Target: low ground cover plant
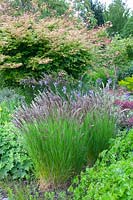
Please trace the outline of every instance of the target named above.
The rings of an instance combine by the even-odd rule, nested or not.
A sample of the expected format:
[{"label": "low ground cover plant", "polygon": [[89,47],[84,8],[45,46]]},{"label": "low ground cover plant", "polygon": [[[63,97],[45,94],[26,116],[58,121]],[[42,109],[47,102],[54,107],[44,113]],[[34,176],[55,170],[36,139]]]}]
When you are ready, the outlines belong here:
[{"label": "low ground cover plant", "polygon": [[[75,191],[75,195],[73,199],[77,200],[80,199],[88,200],[89,199],[93,199],[98,200],[99,198],[104,199],[108,199],[110,200],[114,198],[115,199],[119,199],[121,198],[126,199],[126,198],[131,200],[133,195],[132,190],[133,185],[132,184],[132,176],[131,174],[133,173],[132,166],[132,158],[130,158],[130,159],[118,161],[117,164],[113,164],[111,165],[107,168],[102,167],[99,171],[87,170],[87,176],[84,176],[84,182],[80,183],[85,186],[81,193],[78,189],[80,189],[80,185],[76,192],[76,189]],[[89,183],[87,185],[87,183],[88,178],[89,179]],[[82,179],[83,181],[83,177],[82,175]]]},{"label": "low ground cover plant", "polygon": [[12,179],[29,178],[32,167],[32,163],[26,152],[24,150],[21,137],[17,130],[11,121],[12,117],[12,115],[14,112],[16,108],[17,108],[24,103],[24,97],[17,94],[16,94],[14,90],[11,90],[6,88],[1,90],[0,91],[0,180],[10,177],[12,177]]},{"label": "low ground cover plant", "polygon": [[133,129],[131,129],[128,134],[126,131],[123,135],[112,141],[112,143],[110,149],[108,150],[103,151],[96,164],[93,168],[87,168],[86,171],[81,174],[80,181],[77,177],[73,183],[78,185],[75,189],[71,187],[70,190],[74,192],[73,198],[71,198],[75,200],[82,199],[95,199],[97,200],[101,198],[102,199],[132,199],[133,192],[132,187],[133,187],[132,183],[133,167],[132,169],[133,160],[132,162],[133,136]]},{"label": "low ground cover plant", "polygon": [[32,163],[29,157],[23,147],[22,139],[20,136],[12,123],[9,122],[4,125],[0,125],[0,180],[12,177],[12,179],[17,179],[30,178],[31,175]]},{"label": "low ground cover plant", "polygon": [[33,182],[24,184],[19,182],[20,183],[15,182],[17,183],[13,183],[12,186],[6,183],[3,184],[2,187],[6,194],[5,196],[8,197],[9,200],[42,200],[51,200],[55,199],[62,200],[71,200],[71,195],[66,192],[68,191],[59,190],[58,192],[57,189],[54,193],[54,191],[48,192],[50,191],[40,192],[38,189],[38,188],[37,184]]}]

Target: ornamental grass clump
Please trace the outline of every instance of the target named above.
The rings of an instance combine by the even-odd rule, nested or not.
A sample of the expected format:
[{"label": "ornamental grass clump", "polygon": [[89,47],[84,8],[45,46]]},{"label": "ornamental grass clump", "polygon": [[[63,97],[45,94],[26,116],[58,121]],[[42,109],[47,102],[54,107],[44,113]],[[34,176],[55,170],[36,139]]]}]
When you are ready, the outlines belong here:
[{"label": "ornamental grass clump", "polygon": [[53,93],[48,92],[45,92],[41,93],[37,96],[36,97],[29,106],[23,104],[21,108],[20,108],[14,113],[14,117],[13,121],[16,126],[20,128],[21,127],[23,126],[24,122],[28,123],[30,122],[39,121],[40,119],[44,119],[48,117],[50,114],[51,112],[52,114],[55,109],[61,114],[63,112],[68,114],[69,116],[70,114],[70,110],[69,108],[70,106],[67,101],[63,101],[63,99],[62,97],[58,95],[54,95]]},{"label": "ornamental grass clump", "polygon": [[110,139],[115,137],[117,132],[116,122],[116,118],[113,116],[108,114],[107,111],[108,110],[105,110],[101,112],[101,109],[97,109],[90,112],[88,112],[84,120],[83,126],[85,131],[85,132],[89,133],[87,135],[88,139],[87,143],[88,147],[88,161],[89,165],[93,165],[96,160],[98,157],[99,153],[108,148]]},{"label": "ornamental grass clump", "polygon": [[115,97],[115,93],[113,95],[109,93],[109,88],[107,87],[103,89],[92,91],[94,90],[89,90],[85,92],[81,93],[83,92],[80,89],[76,90],[72,89],[68,92],[67,88],[65,86],[61,88],[63,91],[65,88],[64,95],[62,95],[58,90],[54,92],[49,88],[40,93],[34,99],[30,105],[30,106],[23,104],[22,107],[17,110],[14,114],[13,121],[18,128],[22,127],[24,121],[25,122],[29,122],[40,119],[45,118],[56,108],[56,111],[57,109],[59,113],[64,113],[77,119],[78,119],[81,123],[88,112],[92,112],[95,109],[99,108],[102,112],[106,110],[109,115],[114,115],[117,119],[118,122],[121,116],[120,109],[120,108],[114,106]]},{"label": "ornamental grass clump", "polygon": [[42,119],[37,121],[26,123],[21,130],[23,134],[24,143],[27,150],[33,162],[35,170],[36,177],[38,178],[40,183],[40,187],[44,188],[58,186],[67,182],[70,178],[76,174],[81,171],[82,167],[86,164],[87,158],[87,147],[86,143],[87,139],[87,133],[83,132],[82,126],[75,120],[64,115],[59,115],[56,111],[54,116],[52,114],[45,119]]},{"label": "ornamental grass clump", "polygon": [[92,91],[86,95],[80,96],[73,92],[73,97],[69,96],[67,100],[56,94],[46,91],[38,95],[34,100],[30,106],[24,106],[14,114],[14,122],[21,131],[24,140],[25,146],[33,162],[36,176],[39,180],[41,187],[46,188],[51,186],[56,187],[62,185],[71,179],[74,175],[79,173],[86,164],[92,165],[97,158],[99,153],[103,150],[108,147],[109,139],[115,136],[116,132],[116,123],[118,118],[118,109],[113,106],[114,99],[109,96],[106,90],[98,93]]}]

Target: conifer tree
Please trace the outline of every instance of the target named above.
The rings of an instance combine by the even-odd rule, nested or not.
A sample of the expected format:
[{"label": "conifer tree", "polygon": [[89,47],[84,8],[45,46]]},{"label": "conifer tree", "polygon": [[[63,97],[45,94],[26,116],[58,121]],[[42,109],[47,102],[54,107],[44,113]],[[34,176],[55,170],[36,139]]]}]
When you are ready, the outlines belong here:
[{"label": "conifer tree", "polygon": [[105,12],[105,21],[110,21],[112,22],[112,26],[113,27],[109,28],[109,32],[111,35],[115,35],[116,33],[120,34],[128,19],[129,15],[129,10],[126,5],[126,3],[125,3],[121,0],[113,0],[113,1],[109,6],[107,10]]}]

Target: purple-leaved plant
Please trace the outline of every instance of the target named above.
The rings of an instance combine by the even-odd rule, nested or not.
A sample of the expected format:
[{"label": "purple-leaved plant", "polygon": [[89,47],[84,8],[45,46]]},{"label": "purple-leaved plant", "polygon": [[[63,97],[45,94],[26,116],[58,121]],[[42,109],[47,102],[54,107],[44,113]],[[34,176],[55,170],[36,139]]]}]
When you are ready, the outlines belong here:
[{"label": "purple-leaved plant", "polygon": [[117,100],[113,103],[116,105],[118,105],[122,108],[120,109],[131,109],[132,111],[133,107],[133,101],[125,101]]}]

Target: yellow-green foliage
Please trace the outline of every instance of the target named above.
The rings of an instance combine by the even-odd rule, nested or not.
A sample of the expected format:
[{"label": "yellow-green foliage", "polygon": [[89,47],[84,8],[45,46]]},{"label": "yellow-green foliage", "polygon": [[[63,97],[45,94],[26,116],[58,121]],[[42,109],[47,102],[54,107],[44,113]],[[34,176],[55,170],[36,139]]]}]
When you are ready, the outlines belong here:
[{"label": "yellow-green foliage", "polygon": [[119,81],[119,85],[122,86],[126,87],[128,90],[133,91],[133,76],[131,77],[127,77],[123,80]]}]

